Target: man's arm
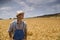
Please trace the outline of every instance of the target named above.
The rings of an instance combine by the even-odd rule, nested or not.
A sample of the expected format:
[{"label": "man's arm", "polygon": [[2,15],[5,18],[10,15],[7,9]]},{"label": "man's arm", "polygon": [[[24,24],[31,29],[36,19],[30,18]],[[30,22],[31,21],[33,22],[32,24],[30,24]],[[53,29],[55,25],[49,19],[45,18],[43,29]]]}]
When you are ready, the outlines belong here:
[{"label": "man's arm", "polygon": [[11,38],[12,38],[13,26],[13,24],[10,24],[10,26],[8,30],[9,36]]},{"label": "man's arm", "polygon": [[12,38],[12,34],[13,33],[9,32],[9,37]]},{"label": "man's arm", "polygon": [[27,25],[25,25],[25,39],[27,40]]}]

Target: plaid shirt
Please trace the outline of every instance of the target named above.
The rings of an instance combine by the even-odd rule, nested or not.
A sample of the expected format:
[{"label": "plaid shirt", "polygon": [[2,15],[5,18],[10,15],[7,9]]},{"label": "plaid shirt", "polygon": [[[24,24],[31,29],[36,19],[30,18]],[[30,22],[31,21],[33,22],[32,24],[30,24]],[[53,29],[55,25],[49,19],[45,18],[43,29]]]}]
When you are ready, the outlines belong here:
[{"label": "plaid shirt", "polygon": [[[12,32],[14,34],[15,29],[16,31],[16,27],[18,29],[23,28],[24,33],[26,30],[25,31],[26,27],[26,23],[22,21],[21,23],[17,25],[17,21],[16,20],[12,22],[9,27],[8,32]],[[19,28],[19,26],[20,26],[20,27]]]}]

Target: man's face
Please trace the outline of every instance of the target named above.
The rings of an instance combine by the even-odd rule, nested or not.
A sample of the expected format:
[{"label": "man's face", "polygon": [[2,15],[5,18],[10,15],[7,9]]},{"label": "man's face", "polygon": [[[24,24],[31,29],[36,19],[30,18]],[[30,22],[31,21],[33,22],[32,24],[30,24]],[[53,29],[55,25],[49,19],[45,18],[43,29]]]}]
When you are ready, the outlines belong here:
[{"label": "man's face", "polygon": [[24,18],[24,14],[21,14],[17,16],[18,21],[19,20]]}]

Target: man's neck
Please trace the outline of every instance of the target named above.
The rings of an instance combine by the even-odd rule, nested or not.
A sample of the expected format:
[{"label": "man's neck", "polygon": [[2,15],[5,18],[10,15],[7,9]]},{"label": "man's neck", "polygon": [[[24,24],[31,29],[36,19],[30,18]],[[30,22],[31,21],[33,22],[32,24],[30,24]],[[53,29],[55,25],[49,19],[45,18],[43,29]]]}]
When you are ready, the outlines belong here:
[{"label": "man's neck", "polygon": [[21,20],[17,20],[17,23],[21,23],[23,21]]}]

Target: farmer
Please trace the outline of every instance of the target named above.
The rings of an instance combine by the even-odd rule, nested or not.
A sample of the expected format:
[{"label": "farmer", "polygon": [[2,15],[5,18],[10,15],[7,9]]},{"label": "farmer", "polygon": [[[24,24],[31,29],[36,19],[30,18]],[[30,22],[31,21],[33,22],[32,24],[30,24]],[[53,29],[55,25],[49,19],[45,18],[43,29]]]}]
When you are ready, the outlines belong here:
[{"label": "farmer", "polygon": [[22,11],[16,12],[19,14],[16,15],[17,19],[18,20],[16,20],[11,23],[9,28],[8,31],[10,39],[10,40],[14,39],[12,40],[26,40],[27,36],[27,34],[26,23],[21,19],[24,19],[24,12]]}]

